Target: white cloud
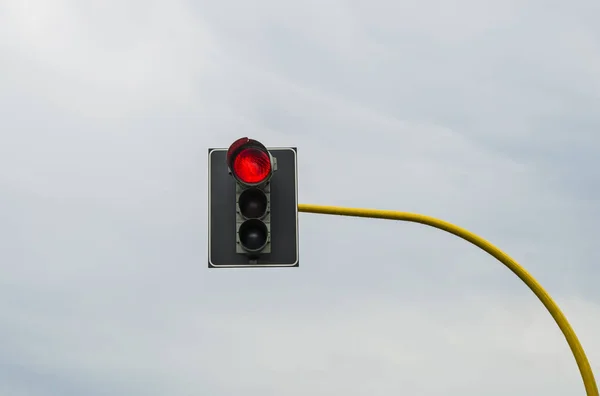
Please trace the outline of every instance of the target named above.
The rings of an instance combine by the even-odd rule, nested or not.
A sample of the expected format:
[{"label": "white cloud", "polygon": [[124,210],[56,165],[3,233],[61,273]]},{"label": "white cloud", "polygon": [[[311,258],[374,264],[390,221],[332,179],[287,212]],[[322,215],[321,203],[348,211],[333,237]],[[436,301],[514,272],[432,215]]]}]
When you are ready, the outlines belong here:
[{"label": "white cloud", "polygon": [[21,2],[9,2],[6,22],[12,29],[3,42],[13,79],[7,83],[32,97],[43,97],[52,105],[72,113],[103,118],[112,118],[119,115],[142,114],[156,108],[173,109],[191,102],[198,74],[210,69],[216,54],[212,35],[197,18],[190,15],[184,2],[172,2],[167,6],[154,2],[78,2],[66,1],[49,3],[41,1]]},{"label": "white cloud", "polygon": [[581,1],[567,6],[537,2],[399,2],[257,2],[86,2],[66,1],[4,1],[0,6],[0,306],[0,378],[0,393],[15,395],[83,394],[174,395],[387,394],[399,391],[420,394],[584,394],[575,364],[557,327],[528,290],[505,268],[464,241],[421,226],[371,220],[301,215],[301,269],[276,271],[207,271],[206,266],[206,149],[248,134],[270,145],[299,146],[301,202],[408,210],[444,218],[474,231],[507,250],[547,287],[567,314],[597,369],[600,347],[594,336],[600,323],[596,238],[598,212],[599,81],[594,3]]},{"label": "white cloud", "polygon": [[[101,377],[118,381],[126,380],[144,394],[160,394],[168,390],[178,394],[191,394],[207,385],[217,387],[221,393],[249,390],[268,394],[287,393],[294,395],[309,392],[319,395],[338,393],[384,395],[390,392],[409,391],[426,394],[455,393],[478,394],[483,388],[491,394],[526,394],[543,391],[574,392],[581,388],[576,367],[562,336],[546,312],[532,299],[473,295],[466,299],[441,302],[351,298],[342,303],[325,299],[322,306],[290,310],[290,306],[302,304],[303,295],[273,301],[273,296],[258,296],[251,290],[252,299],[262,304],[256,306],[247,299],[221,305],[219,311],[207,303],[184,303],[176,308],[157,305],[153,317],[150,311],[128,316],[113,312],[110,303],[101,308],[102,321],[97,321],[91,313],[79,309],[69,316],[40,315],[36,320],[17,319],[16,326],[28,339],[28,344],[21,347],[21,358],[28,357],[32,367],[48,367],[57,372],[71,372],[80,378]],[[565,304],[591,358],[597,360],[600,350],[593,329],[599,325],[599,306],[571,299]],[[126,304],[119,309],[133,313],[133,304],[146,311],[143,303]]]}]

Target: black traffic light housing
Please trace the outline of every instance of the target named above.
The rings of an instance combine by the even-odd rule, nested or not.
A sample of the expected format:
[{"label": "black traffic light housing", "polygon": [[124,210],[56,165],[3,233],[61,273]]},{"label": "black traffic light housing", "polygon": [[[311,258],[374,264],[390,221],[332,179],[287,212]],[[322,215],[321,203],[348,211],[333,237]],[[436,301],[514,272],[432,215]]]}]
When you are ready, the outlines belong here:
[{"label": "black traffic light housing", "polygon": [[276,160],[262,143],[248,138],[241,138],[234,142],[227,151],[227,163],[230,173],[236,181],[236,253],[247,255],[252,260],[259,258],[261,254],[271,253],[270,200],[270,181],[277,168]]}]

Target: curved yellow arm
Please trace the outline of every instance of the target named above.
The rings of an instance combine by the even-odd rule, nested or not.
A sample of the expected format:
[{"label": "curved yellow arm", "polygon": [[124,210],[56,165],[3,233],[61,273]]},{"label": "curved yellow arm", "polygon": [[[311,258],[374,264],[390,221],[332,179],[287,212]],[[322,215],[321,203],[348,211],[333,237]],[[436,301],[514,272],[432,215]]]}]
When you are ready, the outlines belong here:
[{"label": "curved yellow arm", "polygon": [[591,367],[582,346],[568,321],[556,303],[540,284],[520,265],[508,255],[481,237],[453,224],[431,217],[418,214],[397,211],[353,208],[300,204],[298,208],[300,212],[359,217],[374,218],[414,222],[423,224],[446,231],[474,244],[500,261],[523,281],[544,305],[555,321],[564,335],[574,356],[583,380],[587,396],[600,396]]}]

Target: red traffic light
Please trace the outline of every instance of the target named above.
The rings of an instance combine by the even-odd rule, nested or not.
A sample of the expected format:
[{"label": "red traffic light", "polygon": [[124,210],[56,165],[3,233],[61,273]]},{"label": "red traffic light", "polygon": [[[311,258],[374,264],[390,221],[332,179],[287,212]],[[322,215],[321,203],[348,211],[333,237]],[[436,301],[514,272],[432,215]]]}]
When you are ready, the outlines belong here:
[{"label": "red traffic light", "polygon": [[256,184],[264,181],[271,175],[271,162],[268,153],[254,148],[244,148],[235,157],[233,161],[233,171],[235,175],[241,182],[249,184]]},{"label": "red traffic light", "polygon": [[245,137],[237,140],[229,148],[227,154],[227,163],[235,178],[239,181],[245,184],[254,185],[259,184],[267,180],[272,175],[272,169],[271,158],[266,147],[259,142]]}]

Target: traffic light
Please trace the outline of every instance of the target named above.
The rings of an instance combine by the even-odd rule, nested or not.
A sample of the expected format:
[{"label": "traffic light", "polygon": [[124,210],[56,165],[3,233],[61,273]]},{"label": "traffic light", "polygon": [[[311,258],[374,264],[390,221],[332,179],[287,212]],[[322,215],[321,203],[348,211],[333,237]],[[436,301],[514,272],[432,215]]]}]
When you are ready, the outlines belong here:
[{"label": "traffic light", "polygon": [[269,182],[276,169],[276,160],[260,142],[246,138],[241,138],[231,145],[227,153],[227,162],[230,172],[236,181],[236,199],[237,205],[236,228],[236,251],[241,254],[245,254],[252,259],[257,259],[261,253],[270,253],[270,215],[269,211],[270,201],[270,189]]},{"label": "traffic light", "polygon": [[228,149],[209,149],[209,253],[208,262],[209,268],[228,267],[291,267],[298,266],[297,156],[297,149],[293,147],[281,148],[268,148],[258,141],[244,137],[231,144]]}]

